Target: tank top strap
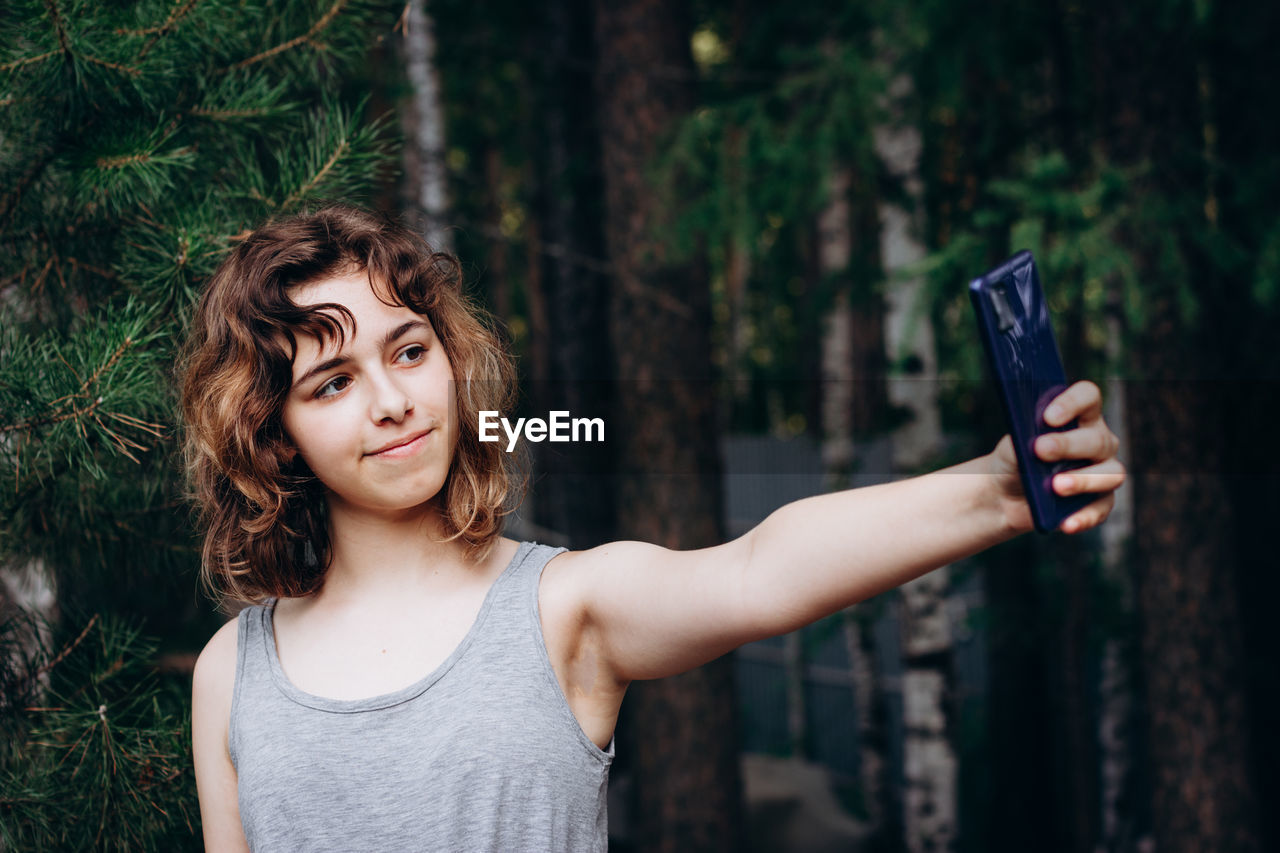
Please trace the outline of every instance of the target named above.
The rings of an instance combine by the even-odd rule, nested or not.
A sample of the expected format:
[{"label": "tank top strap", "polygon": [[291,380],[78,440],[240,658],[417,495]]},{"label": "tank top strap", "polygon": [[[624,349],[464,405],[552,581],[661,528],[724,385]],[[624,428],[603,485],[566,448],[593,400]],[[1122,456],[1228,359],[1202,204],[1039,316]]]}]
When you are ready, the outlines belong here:
[{"label": "tank top strap", "polygon": [[247,703],[257,704],[265,699],[274,699],[275,690],[272,684],[270,665],[271,650],[267,644],[272,641],[265,621],[270,618],[270,608],[276,599],[270,599],[264,604],[248,605],[241,610],[237,617],[237,662],[228,732],[228,751],[233,764],[238,764],[240,741],[240,715],[238,711]]},{"label": "tank top strap", "polygon": [[522,542],[510,566],[495,583],[493,606],[504,608],[507,619],[519,619],[526,621],[531,617],[537,622],[538,617],[537,598],[540,579],[543,571],[550,560],[568,549],[531,542]]}]

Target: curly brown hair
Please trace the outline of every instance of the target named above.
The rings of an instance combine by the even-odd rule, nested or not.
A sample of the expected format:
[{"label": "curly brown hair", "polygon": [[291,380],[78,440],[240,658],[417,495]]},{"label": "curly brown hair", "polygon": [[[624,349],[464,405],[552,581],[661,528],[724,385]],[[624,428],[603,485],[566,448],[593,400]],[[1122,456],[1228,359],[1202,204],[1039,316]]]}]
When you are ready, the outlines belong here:
[{"label": "curly brown hair", "polygon": [[281,411],[291,384],[297,333],[342,341],[343,329],[333,313],[351,316],[341,305],[298,306],[289,297],[290,290],[334,275],[363,271],[386,292],[378,297],[427,317],[453,366],[459,418],[459,440],[442,492],[447,541],[463,540],[468,557],[482,559],[500,535],[503,521],[524,491],[519,462],[497,444],[478,441],[478,412],[509,409],[515,398],[515,366],[490,317],[463,293],[461,267],[453,255],[431,251],[414,232],[373,212],[346,205],[333,205],[264,225],[243,238],[210,279],[197,306],[179,364],[186,472],[204,534],[201,577],[210,594],[259,603],[270,597],[301,597],[319,591],[331,559],[323,485],[307,468],[282,426]]}]

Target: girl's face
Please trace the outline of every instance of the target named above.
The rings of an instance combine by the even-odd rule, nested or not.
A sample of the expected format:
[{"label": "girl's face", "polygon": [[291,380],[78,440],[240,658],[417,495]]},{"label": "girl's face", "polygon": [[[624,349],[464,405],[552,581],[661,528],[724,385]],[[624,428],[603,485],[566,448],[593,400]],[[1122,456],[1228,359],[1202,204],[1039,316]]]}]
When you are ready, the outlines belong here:
[{"label": "girl's face", "polygon": [[309,335],[298,335],[292,386],[282,409],[283,427],[308,466],[327,488],[331,510],[345,508],[393,512],[416,508],[438,496],[449,470],[457,438],[457,411],[451,364],[428,319],[405,307],[386,305],[375,296],[366,271],[330,277],[298,288],[290,295],[299,306],[333,302],[345,306],[355,319],[355,329],[346,326],[344,343],[340,350],[335,339],[322,343]]}]

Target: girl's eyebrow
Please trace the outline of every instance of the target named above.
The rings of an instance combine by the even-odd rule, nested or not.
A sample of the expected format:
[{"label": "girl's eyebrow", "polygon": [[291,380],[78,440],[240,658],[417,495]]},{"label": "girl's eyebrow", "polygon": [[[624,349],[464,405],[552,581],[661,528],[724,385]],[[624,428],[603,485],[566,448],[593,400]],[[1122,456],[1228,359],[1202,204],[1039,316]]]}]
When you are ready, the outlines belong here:
[{"label": "girl's eyebrow", "polygon": [[[350,362],[351,358],[347,355],[340,355],[321,362],[313,366],[294,382],[291,390],[299,387],[315,376]],[[430,331],[431,327],[428,323],[422,320],[413,320],[404,323],[388,331],[378,345],[379,350],[384,349],[390,344],[412,331],[419,329]]]}]

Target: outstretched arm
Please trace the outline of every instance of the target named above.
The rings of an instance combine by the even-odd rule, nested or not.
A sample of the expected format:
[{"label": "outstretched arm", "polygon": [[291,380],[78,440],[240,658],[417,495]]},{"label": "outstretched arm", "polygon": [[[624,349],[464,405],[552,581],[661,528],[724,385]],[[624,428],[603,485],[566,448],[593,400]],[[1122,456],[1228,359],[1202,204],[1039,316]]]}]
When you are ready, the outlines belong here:
[{"label": "outstretched arm", "polygon": [[[780,508],[747,534],[721,546],[683,553],[637,542],[614,543],[574,555],[565,565],[562,577],[581,596],[583,633],[616,683],[681,673],[753,640],[790,631],[1031,529],[1031,514],[1022,493],[1011,441],[1006,435],[991,454],[912,479],[807,498]],[[1099,499],[1067,520],[1062,529],[1074,533],[1102,523],[1114,502],[1113,492],[1124,480],[1124,467],[1115,457],[1117,441],[1101,418],[1101,396],[1095,384],[1082,381],[1059,395],[1062,411],[1045,415],[1052,425],[1080,418],[1079,427],[1036,445],[1042,459],[1090,459],[1094,464],[1058,477],[1053,485],[1060,494],[1099,492]]]}]

